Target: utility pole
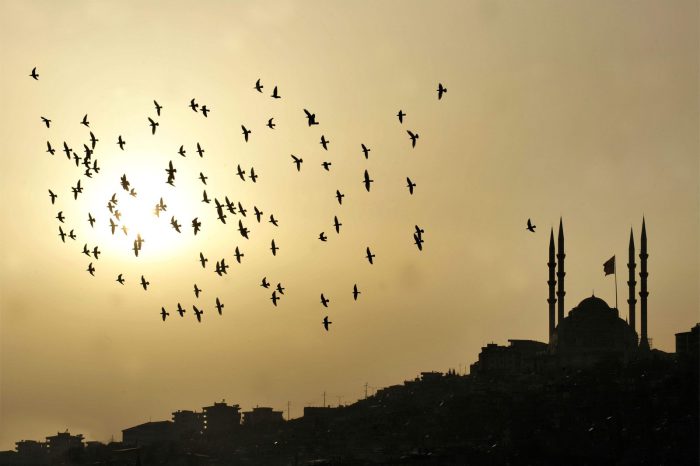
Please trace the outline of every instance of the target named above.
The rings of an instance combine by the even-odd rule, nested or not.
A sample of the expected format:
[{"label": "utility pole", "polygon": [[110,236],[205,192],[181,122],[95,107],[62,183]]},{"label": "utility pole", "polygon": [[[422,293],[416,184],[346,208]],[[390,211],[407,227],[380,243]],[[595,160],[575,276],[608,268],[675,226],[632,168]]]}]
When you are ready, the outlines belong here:
[{"label": "utility pole", "polygon": [[326,405],[326,391],[324,391],[323,394],[323,406],[325,409]]},{"label": "utility pole", "polygon": [[288,422],[291,418],[290,411],[290,401],[288,401],[287,404],[288,418]]}]

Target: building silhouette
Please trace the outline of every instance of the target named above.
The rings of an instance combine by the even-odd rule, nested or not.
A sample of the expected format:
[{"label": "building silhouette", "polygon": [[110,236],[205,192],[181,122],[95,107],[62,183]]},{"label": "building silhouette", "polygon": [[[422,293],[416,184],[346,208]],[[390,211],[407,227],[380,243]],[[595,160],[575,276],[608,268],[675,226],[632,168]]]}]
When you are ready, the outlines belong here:
[{"label": "building silhouette", "polygon": [[211,406],[203,407],[204,434],[209,437],[223,437],[234,433],[240,428],[241,420],[240,408],[238,404],[229,406],[224,400],[220,403],[215,403]]},{"label": "building silhouette", "polygon": [[174,439],[174,434],[173,423],[170,421],[156,421],[142,424],[122,430],[122,440],[125,445],[134,446],[138,446],[151,445],[157,443],[164,442]]},{"label": "building silhouette", "polygon": [[628,292],[629,320],[622,319],[618,309],[610,307],[604,300],[594,295],[583,300],[565,315],[565,238],[563,224],[561,218],[555,247],[554,233],[551,229],[548,253],[548,311],[549,339],[547,343],[528,340],[509,340],[510,346],[502,346],[491,343],[482,348],[479,358],[470,368],[473,373],[503,374],[510,373],[527,373],[555,368],[580,368],[607,362],[626,364],[649,355],[651,340],[648,336],[647,321],[648,276],[647,263],[648,258],[646,226],[643,218],[641,233],[639,258],[640,262],[640,337],[636,330],[636,311],[635,248],[633,232],[631,230],[628,252]]},{"label": "building silhouette", "polygon": [[284,422],[283,413],[282,411],[275,411],[270,407],[254,407],[251,411],[243,412],[243,425],[253,427],[267,427],[279,425]]}]

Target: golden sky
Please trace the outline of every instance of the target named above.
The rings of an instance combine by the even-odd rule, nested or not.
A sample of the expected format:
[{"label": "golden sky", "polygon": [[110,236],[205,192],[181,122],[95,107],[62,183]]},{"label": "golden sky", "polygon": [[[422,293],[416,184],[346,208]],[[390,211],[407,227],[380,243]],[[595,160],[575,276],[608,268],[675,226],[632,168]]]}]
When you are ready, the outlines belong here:
[{"label": "golden sky", "polygon": [[[656,348],[674,352],[674,333],[688,330],[699,318],[698,5],[694,1],[532,2],[474,1],[70,2],[0,1],[1,96],[0,245],[0,449],[11,449],[19,439],[39,439],[67,428],[96,440],[121,439],[121,429],[149,420],[169,419],[176,409],[198,409],[224,398],[247,410],[256,405],[287,408],[298,417],[304,405],[320,405],[325,390],[331,404],[352,402],[364,394],[364,383],[377,387],[400,383],[425,370],[465,369],[487,342],[506,343],[508,338],[547,340],[547,252],[549,229],[563,217],[566,236],[566,309],[592,293],[615,305],[614,278],[603,276],[602,263],[616,253],[621,316],[627,317],[626,258],[630,227],[638,247],[641,218],[646,217],[649,242],[649,334]],[[208,196],[240,201],[248,210],[249,241],[235,231],[240,214],[219,224],[213,205],[202,204],[199,171],[208,176]],[[79,123],[86,112],[98,141],[94,155],[102,171],[89,180],[61,152],[63,140],[80,154],[90,131]],[[106,203],[115,192],[131,225],[129,235],[109,233]],[[287,288],[277,308],[259,283],[262,277]],[[60,242],[56,217],[60,209],[79,239]],[[253,221],[253,205],[279,219],[279,227]],[[125,173],[140,195],[130,204],[118,181]],[[260,175],[256,184],[234,176],[238,164]],[[212,108],[207,119],[187,108],[191,98]],[[134,233],[140,230],[146,240],[139,259],[131,251]],[[423,252],[416,250],[412,236],[415,224],[425,229]],[[169,208],[160,220],[149,214],[161,195]],[[99,261],[81,254],[83,243],[101,248]],[[165,184],[168,161],[177,167],[175,189]],[[218,278],[211,266],[225,256],[229,274]],[[316,113],[320,125],[308,128],[302,109]],[[69,190],[80,178],[86,190],[74,201]],[[365,168],[375,181],[369,194],[361,184]],[[180,236],[167,225],[172,214],[184,225]],[[193,319],[192,304],[205,308],[202,324]],[[196,215],[204,225],[196,238],[189,224]],[[305,159],[300,173],[293,169],[290,153]],[[148,116],[160,121],[156,136],[149,133]],[[376,255],[374,266],[363,259],[367,245]],[[407,194],[405,176],[417,183],[415,195]],[[183,319],[173,312],[178,301],[189,310]],[[197,263],[200,250],[211,260],[205,270]],[[449,90],[439,102],[435,91],[439,81]],[[232,257],[236,245],[246,254],[240,265]],[[249,143],[243,141],[240,124],[253,130]],[[226,305],[220,317],[213,308],[216,296]],[[146,292],[137,283],[143,273],[152,284]],[[535,235],[524,230],[528,217],[538,226]],[[332,229],[336,214],[344,225],[339,236]],[[363,293],[355,303],[350,293],[355,282]],[[274,258],[268,249],[272,238],[281,249]],[[406,129],[420,134],[413,150]],[[328,310],[319,301],[321,291],[332,300]],[[318,144],[321,134],[331,141],[327,152]],[[334,198],[336,188],[346,194],[342,207]],[[191,291],[195,282],[205,291],[198,300]],[[165,323],[159,317],[161,305],[172,313]],[[326,314],[333,323],[327,333],[320,324]],[[194,153],[197,141],[207,150],[201,159]],[[258,77],[265,87],[262,95],[252,88]],[[127,141],[124,152],[115,144],[120,134]],[[45,152],[48,139],[57,150],[54,157]],[[98,219],[93,230],[87,222],[88,211]],[[91,260],[96,269],[94,278],[84,271]],[[371,149],[368,161],[362,156],[361,142]],[[401,108],[407,115],[402,126],[395,115]],[[124,287],[114,281],[119,272],[127,278]],[[333,163],[328,173],[319,166],[324,159]],[[164,107],[156,119],[153,98]],[[316,239],[322,230],[330,237],[326,244]],[[283,98],[269,98],[275,84]],[[51,206],[48,188],[60,195]],[[36,65],[40,80],[27,76]],[[53,120],[48,130],[39,116]],[[264,126],[274,116],[276,129]],[[176,154],[182,144],[188,157]]]}]

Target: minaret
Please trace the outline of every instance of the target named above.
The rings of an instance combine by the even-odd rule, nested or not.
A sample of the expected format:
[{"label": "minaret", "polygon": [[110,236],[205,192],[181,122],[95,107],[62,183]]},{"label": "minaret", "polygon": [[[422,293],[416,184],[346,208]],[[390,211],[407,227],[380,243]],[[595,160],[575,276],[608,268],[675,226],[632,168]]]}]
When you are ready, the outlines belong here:
[{"label": "minaret", "polygon": [[564,297],[565,293],[564,288],[564,278],[565,274],[564,267],[564,261],[565,257],[564,248],[564,237],[562,221],[560,217],[560,222],[558,236],[557,252],[558,268],[557,272],[558,284],[557,296],[558,298],[558,319],[557,321],[560,325],[564,318]]},{"label": "minaret", "polygon": [[647,329],[647,299],[648,295],[647,286],[647,279],[648,275],[647,268],[647,260],[648,256],[647,251],[647,241],[645,223],[644,217],[643,219],[642,230],[641,234],[640,259],[640,281],[641,289],[639,293],[640,297],[640,330],[641,334],[640,341],[640,349],[648,351],[650,349],[648,340]]},{"label": "minaret", "polygon": [[549,295],[547,301],[549,305],[549,333],[550,341],[555,328],[555,305],[556,301],[555,292],[555,286],[556,282],[555,277],[555,268],[556,264],[555,259],[555,248],[553,234],[553,227],[550,231],[549,254],[549,260],[547,264],[549,269],[549,279],[548,277]]},{"label": "minaret", "polygon": [[629,325],[636,333],[636,323],[635,306],[637,301],[635,295],[635,288],[636,284],[635,277],[635,270],[636,266],[635,259],[635,249],[632,228],[630,232],[629,251],[629,263],[628,261],[629,278],[627,283],[629,288],[629,297],[627,301],[629,305]]}]

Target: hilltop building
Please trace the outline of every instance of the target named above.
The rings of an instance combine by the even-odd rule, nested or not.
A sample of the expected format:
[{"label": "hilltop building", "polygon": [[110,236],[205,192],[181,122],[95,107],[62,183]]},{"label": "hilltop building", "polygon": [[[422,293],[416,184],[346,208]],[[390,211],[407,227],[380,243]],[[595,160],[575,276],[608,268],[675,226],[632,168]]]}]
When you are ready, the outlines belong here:
[{"label": "hilltop building", "polygon": [[646,226],[643,218],[640,245],[640,292],[640,335],[636,330],[636,312],[635,247],[633,233],[630,232],[628,269],[629,273],[628,288],[629,321],[621,319],[618,308],[611,308],[603,299],[593,296],[584,299],[565,316],[565,243],[563,223],[560,219],[556,250],[552,228],[550,234],[548,270],[548,307],[549,339],[547,343],[528,340],[509,340],[510,346],[490,344],[482,348],[478,361],[471,365],[471,372],[477,374],[505,374],[537,372],[555,367],[568,368],[591,366],[601,362],[628,363],[633,360],[645,356],[650,352],[651,340],[648,336],[647,321],[648,276],[647,263],[648,256]]}]

